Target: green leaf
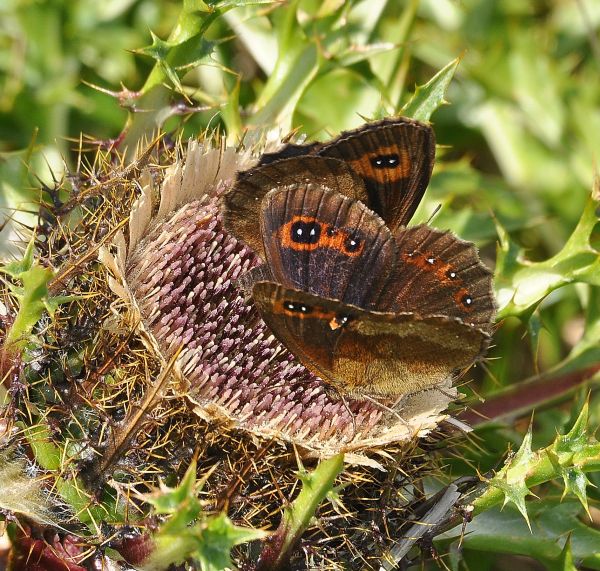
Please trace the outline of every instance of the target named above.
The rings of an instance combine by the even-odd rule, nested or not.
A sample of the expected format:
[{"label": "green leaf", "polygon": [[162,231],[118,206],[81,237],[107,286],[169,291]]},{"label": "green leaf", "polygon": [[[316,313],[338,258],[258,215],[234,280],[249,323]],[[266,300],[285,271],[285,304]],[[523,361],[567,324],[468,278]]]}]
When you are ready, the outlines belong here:
[{"label": "green leaf", "polygon": [[526,260],[517,246],[513,243],[505,232],[500,232],[500,246],[496,271],[496,287],[498,291],[499,312],[498,317],[503,318],[511,315],[528,317],[538,304],[551,292],[566,285],[579,282],[595,286],[600,286],[600,255],[591,245],[590,240],[598,219],[597,212],[598,204],[590,195],[577,226],[560,252],[547,260],[535,263]]},{"label": "green leaf", "polygon": [[571,541],[571,535],[570,533],[556,564],[552,562],[547,562],[547,567],[549,571],[577,571],[573,558],[572,548]]},{"label": "green leaf", "polygon": [[181,563],[187,559],[194,559],[200,562],[203,571],[217,571],[231,566],[230,553],[232,546],[266,537],[268,533],[260,530],[235,526],[225,514],[210,516],[204,513],[198,494],[203,487],[214,468],[197,481],[196,476],[197,466],[195,460],[190,465],[179,485],[173,489],[162,485],[160,490],[145,497],[153,505],[157,513],[170,515],[152,538],[154,550],[139,568],[148,571],[159,571],[173,564]]},{"label": "green leaf", "polygon": [[319,505],[333,488],[335,479],[343,469],[344,454],[339,454],[331,458],[320,462],[316,469],[311,473],[301,470],[298,475],[302,483],[302,488],[298,496],[289,507],[285,509],[282,521],[278,529],[269,539],[269,543],[261,557],[261,569],[280,568],[287,560],[290,551],[300,539],[303,533],[309,525]]},{"label": "green leaf", "polygon": [[231,567],[230,553],[232,548],[237,545],[264,538],[267,534],[265,531],[235,526],[225,514],[221,514],[209,519],[204,529],[198,537],[198,545],[195,556],[199,561],[203,571],[219,571]]},{"label": "green leaf", "polygon": [[46,311],[52,316],[59,305],[72,300],[73,296],[48,297],[48,284],[54,276],[54,272],[49,268],[43,267],[34,261],[34,237],[32,237],[22,259],[8,264],[0,268],[0,272],[4,273],[23,285],[18,286],[11,282],[6,283],[9,289],[17,299],[19,304],[19,309],[6,337],[6,344],[13,344],[17,348],[23,348],[28,341],[28,337],[35,325]]},{"label": "green leaf", "polygon": [[291,130],[291,119],[294,110],[305,89],[316,75],[319,68],[319,57],[316,43],[307,39],[303,30],[298,22],[296,13],[298,0],[294,0],[285,7],[281,7],[275,15],[274,27],[278,30],[278,56],[275,66],[256,103],[256,111],[252,116],[249,123],[260,127],[269,127],[273,125],[280,125],[283,132]]},{"label": "green leaf", "polygon": [[576,497],[589,514],[589,510],[587,498],[587,487],[590,483],[580,464],[580,460],[584,460],[594,454],[598,449],[595,437],[587,435],[588,415],[588,404],[586,401],[571,430],[566,435],[558,435],[548,453],[554,462],[556,470],[562,477],[565,486],[563,497],[570,493]]},{"label": "green leaf", "polygon": [[526,482],[534,456],[531,446],[532,436],[531,425],[517,453],[509,460],[498,474],[490,481],[490,485],[501,489],[504,494],[503,506],[512,501],[526,521],[531,530],[531,528],[526,506],[525,497],[531,494]]},{"label": "green leaf", "polygon": [[53,441],[49,427],[44,423],[40,422],[32,426],[24,426],[23,431],[33,453],[36,463],[45,470],[54,473],[54,487],[64,501],[71,509],[80,522],[88,526],[93,533],[97,533],[102,522],[109,522],[122,521],[123,516],[122,507],[117,498],[110,493],[102,492],[99,499],[92,498],[87,492],[85,486],[81,480],[71,474],[63,477],[62,472],[68,463],[78,457],[70,459],[65,449]]},{"label": "green leaf", "polygon": [[[559,503],[558,500],[546,499],[544,503],[530,506],[531,531],[517,510],[509,506],[501,511],[497,508],[476,516],[472,523],[468,525],[461,542],[462,549],[479,554],[511,554],[531,557],[543,563],[545,568],[554,570],[571,569],[570,567],[560,567],[561,561],[569,561],[565,554],[565,539],[571,538],[571,555],[586,568],[600,570],[600,558],[597,547],[600,541],[600,532],[584,523],[581,518],[581,508],[579,504],[572,502]],[[459,528],[451,535],[456,536],[460,534]]]},{"label": "green leaf", "polygon": [[146,496],[146,500],[153,505],[157,513],[162,514],[170,514],[177,513],[181,508],[182,504],[186,503],[190,498],[195,500],[196,480],[196,462],[192,461],[184,476],[178,486],[174,488],[170,488],[162,485],[160,490],[152,494]]},{"label": "green leaf", "polygon": [[172,94],[167,84],[173,85],[183,96],[187,97],[181,83],[181,77],[191,68],[210,61],[212,65],[211,56],[218,42],[207,41],[205,37],[207,31],[220,17],[233,8],[261,4],[270,4],[269,0],[246,1],[240,0],[215,2],[209,3],[196,0],[185,1],[183,7],[168,39],[164,41],[153,35],[153,42],[150,47],[143,48],[139,51],[155,59],[156,63],[139,92],[136,107],[145,109],[144,113],[131,114],[123,131],[122,147],[126,150],[128,157],[133,157],[140,142],[150,140],[155,132],[165,119],[171,116],[169,109]]},{"label": "green leaf", "polygon": [[558,436],[553,447],[557,454],[574,453],[582,450],[589,443],[589,437],[587,433],[589,414],[589,405],[586,401],[572,427],[567,434]]},{"label": "green leaf", "polygon": [[565,486],[564,498],[567,494],[573,494],[587,511],[587,487],[589,483],[586,473],[600,470],[600,445],[594,436],[590,434],[587,427],[588,411],[586,403],[570,431],[564,435],[558,435],[552,444],[535,452],[531,450],[531,426],[519,450],[489,482],[489,488],[473,502],[476,512],[482,511],[500,503],[513,503],[529,524],[525,499],[532,487],[553,479],[562,478]]},{"label": "green leaf", "polygon": [[226,128],[228,144],[234,145],[238,143],[242,138],[243,129],[239,106],[240,81],[238,77],[233,87],[228,93],[226,103],[221,110],[221,116]]},{"label": "green leaf", "polygon": [[460,62],[460,58],[456,58],[449,63],[434,76],[424,86],[417,86],[413,95],[409,102],[402,109],[400,114],[422,121],[428,121],[435,110],[440,106],[447,103],[444,98],[447,89],[453,77],[457,67]]}]

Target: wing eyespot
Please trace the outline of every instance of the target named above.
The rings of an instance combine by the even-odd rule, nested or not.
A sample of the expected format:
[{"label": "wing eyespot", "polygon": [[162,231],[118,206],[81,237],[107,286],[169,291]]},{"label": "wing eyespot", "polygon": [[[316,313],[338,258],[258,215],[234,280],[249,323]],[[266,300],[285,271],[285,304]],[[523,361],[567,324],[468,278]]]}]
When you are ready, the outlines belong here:
[{"label": "wing eyespot", "polygon": [[370,162],[371,166],[375,169],[393,169],[397,168],[400,163],[400,156],[396,153],[389,153],[391,154],[378,155],[370,158]]},{"label": "wing eyespot", "polygon": [[363,241],[360,236],[356,234],[348,235],[344,241],[344,250],[348,253],[352,253],[350,254],[356,253],[360,251],[363,245]]},{"label": "wing eyespot", "polygon": [[321,225],[317,222],[309,222],[300,220],[292,223],[290,230],[290,237],[291,241],[297,244],[316,244],[319,242],[321,235]]},{"label": "wing eyespot", "polygon": [[301,303],[290,301],[283,301],[283,306],[286,311],[290,313],[306,315],[311,313],[314,310],[311,306]]}]

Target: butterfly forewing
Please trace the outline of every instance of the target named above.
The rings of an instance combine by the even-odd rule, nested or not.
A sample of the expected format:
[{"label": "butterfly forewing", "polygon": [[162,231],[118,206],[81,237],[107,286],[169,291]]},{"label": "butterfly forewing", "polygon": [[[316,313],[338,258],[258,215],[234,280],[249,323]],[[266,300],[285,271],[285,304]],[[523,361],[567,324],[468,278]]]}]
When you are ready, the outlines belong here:
[{"label": "butterfly forewing", "polygon": [[399,117],[366,124],[356,130],[344,132],[328,144],[314,143],[304,145],[288,144],[277,152],[264,154],[258,166],[238,174],[235,183],[223,199],[223,216],[227,229],[251,247],[260,257],[264,256],[257,223],[262,199],[266,193],[274,188],[308,181],[331,189],[364,203],[383,218],[392,230],[407,224],[417,208],[430,179],[433,166],[435,149],[435,136],[430,126],[414,120]]},{"label": "butterfly forewing", "polygon": [[229,231],[248,245],[260,256],[264,257],[262,240],[260,236],[259,220],[262,200],[269,191],[275,188],[310,183],[323,186],[358,200],[365,201],[367,197],[363,182],[344,162],[336,159],[311,156],[305,156],[301,158],[290,158],[279,160],[239,173],[233,186],[224,197],[222,210],[225,224]]},{"label": "butterfly forewing", "polygon": [[398,248],[398,257],[394,275],[385,297],[378,309],[399,313],[412,312],[422,315],[442,315],[461,319],[465,323],[474,325],[487,331],[491,331],[491,325],[495,312],[495,306],[492,288],[492,274],[481,262],[475,246],[471,243],[461,240],[449,232],[443,232],[424,225],[399,230],[394,234]]},{"label": "butterfly forewing", "polygon": [[367,205],[382,217],[389,227],[393,230],[408,223],[419,204],[431,177],[435,152],[435,135],[429,125],[405,118],[395,118],[367,124],[356,130],[343,133],[336,139],[330,143],[317,148],[316,152],[321,156],[333,157],[345,161],[364,181],[368,193]]},{"label": "butterfly forewing", "polygon": [[267,265],[271,270],[274,280],[285,286],[365,308],[375,307],[386,290],[389,278],[394,268],[396,253],[395,241],[383,221],[362,203],[325,188],[305,184],[291,188],[277,189],[269,192],[262,202],[261,228]]}]

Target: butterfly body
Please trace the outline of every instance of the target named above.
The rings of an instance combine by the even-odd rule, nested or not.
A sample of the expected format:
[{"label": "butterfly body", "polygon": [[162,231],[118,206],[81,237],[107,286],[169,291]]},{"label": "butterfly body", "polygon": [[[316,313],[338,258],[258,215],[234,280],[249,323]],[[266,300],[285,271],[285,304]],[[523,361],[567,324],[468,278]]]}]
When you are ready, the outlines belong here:
[{"label": "butterfly body", "polygon": [[329,144],[289,145],[277,154],[265,155],[257,167],[239,174],[233,187],[225,197],[223,213],[227,227],[254,250],[264,262],[241,280],[271,331],[305,364],[341,395],[394,397],[423,390],[439,385],[482,355],[488,343],[495,307],[491,290],[491,273],[481,264],[475,247],[449,233],[424,226],[406,227],[422,196],[431,175],[435,140],[430,126],[400,117],[380,121],[343,134]]}]

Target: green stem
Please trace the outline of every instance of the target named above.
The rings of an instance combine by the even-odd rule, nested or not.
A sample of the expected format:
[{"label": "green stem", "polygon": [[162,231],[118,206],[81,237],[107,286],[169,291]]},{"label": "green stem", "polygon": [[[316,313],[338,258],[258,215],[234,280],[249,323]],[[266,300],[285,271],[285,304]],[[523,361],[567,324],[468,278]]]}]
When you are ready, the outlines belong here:
[{"label": "green stem", "polygon": [[302,490],[290,507],[286,509],[281,523],[278,529],[266,542],[255,571],[275,571],[286,568],[291,553],[310,523],[319,505],[331,490],[335,479],[343,469],[343,454],[339,454],[329,459],[321,462],[314,472],[301,476],[303,483]]},{"label": "green stem", "polygon": [[[524,478],[527,488],[531,488],[550,481],[562,478],[561,470],[562,466],[552,459],[554,443],[552,445],[539,451],[535,452]],[[493,478],[484,492],[472,502],[474,509],[473,516],[504,503],[506,495],[502,489],[493,485]],[[570,464],[575,466],[580,470],[587,473],[600,471],[600,444],[588,446],[582,454],[574,453]]]}]

